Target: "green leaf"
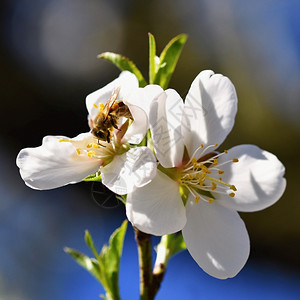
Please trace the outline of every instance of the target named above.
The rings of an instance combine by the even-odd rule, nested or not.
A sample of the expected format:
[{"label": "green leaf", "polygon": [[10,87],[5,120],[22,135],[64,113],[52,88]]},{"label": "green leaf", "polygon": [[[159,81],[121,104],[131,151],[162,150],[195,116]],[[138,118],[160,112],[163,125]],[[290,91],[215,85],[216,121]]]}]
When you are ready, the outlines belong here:
[{"label": "green leaf", "polygon": [[121,70],[124,71],[126,70],[131,72],[136,75],[136,76],[139,81],[140,88],[141,87],[143,87],[147,85],[147,83],[139,69],[136,66],[130,59],[122,55],[110,52],[105,52],[99,55],[98,54],[98,58],[104,59],[111,62]]},{"label": "green leaf", "polygon": [[99,182],[103,181],[102,180],[100,172],[96,172],[95,174],[90,175],[83,179],[83,181],[90,182],[94,181]]},{"label": "green leaf", "polygon": [[183,238],[182,233],[174,233],[176,234],[171,234],[167,236],[167,247],[170,251],[170,257],[176,254],[181,251],[185,250],[186,249],[186,245]]},{"label": "green leaf", "polygon": [[103,294],[102,298],[109,300],[120,300],[119,290],[118,283],[120,260],[122,253],[124,239],[127,227],[127,222],[126,220],[122,223],[121,227],[114,231],[109,240],[109,245],[104,245],[102,248],[100,255],[99,255],[92,238],[88,231],[85,232],[85,241],[94,254],[95,258],[91,258],[81,253],[76,250],[69,248],[65,248],[64,250],[73,257],[75,261],[94,276],[103,286],[106,292],[105,297]]},{"label": "green leaf", "polygon": [[88,246],[89,246],[93,253],[96,259],[99,260],[99,255],[97,249],[95,248],[93,240],[88,230],[86,230],[85,233],[85,241]]},{"label": "green leaf", "polygon": [[155,84],[159,84],[163,89],[167,88],[172,75],[174,71],[179,57],[181,53],[183,47],[186,42],[188,36],[184,34],[180,34],[172,39],[166,46],[162,52],[160,56],[160,61],[159,68],[156,74],[154,81]]},{"label": "green leaf", "polygon": [[121,227],[116,230],[111,236],[109,240],[109,246],[104,245],[101,252],[99,259],[100,264],[101,268],[105,273],[107,282],[109,282],[111,294],[113,295],[113,299],[120,299],[119,293],[118,282],[119,270],[120,260],[122,253],[124,239],[127,227],[127,222],[126,220],[122,223]]},{"label": "green leaf", "polygon": [[156,72],[156,65],[155,61],[156,51],[156,44],[154,36],[150,33],[148,33],[149,39],[149,83],[152,84],[153,84],[155,78]]},{"label": "green leaf", "polygon": [[92,258],[90,258],[77,250],[66,247],[65,246],[64,251],[67,253],[81,266],[94,276],[97,280],[101,282],[101,278],[100,271],[99,262],[96,260]]}]

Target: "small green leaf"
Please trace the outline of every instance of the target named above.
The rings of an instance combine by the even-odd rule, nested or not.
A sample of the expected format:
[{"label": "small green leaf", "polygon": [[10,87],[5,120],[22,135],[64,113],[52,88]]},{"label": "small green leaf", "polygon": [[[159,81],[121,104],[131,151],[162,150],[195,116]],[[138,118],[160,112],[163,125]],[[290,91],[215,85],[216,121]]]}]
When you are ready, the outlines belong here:
[{"label": "small green leaf", "polygon": [[182,34],[173,38],[166,46],[162,52],[160,56],[160,63],[159,68],[156,74],[154,81],[155,84],[159,84],[163,89],[166,89],[173,73],[175,69],[178,59],[181,53],[183,47],[186,42],[187,38],[187,35],[183,34]]},{"label": "small green leaf", "polygon": [[170,257],[176,254],[181,251],[185,250],[186,249],[186,245],[183,238],[181,231],[180,233],[171,234],[167,236],[167,248],[170,249]]},{"label": "small green leaf", "polygon": [[98,54],[98,58],[104,59],[111,62],[121,70],[124,71],[126,70],[131,72],[136,75],[136,76],[139,81],[140,88],[141,87],[143,87],[147,85],[147,83],[139,69],[136,66],[130,59],[122,55],[110,52],[105,52],[99,55]]},{"label": "small green leaf", "polygon": [[90,182],[94,181],[99,182],[103,181],[102,180],[100,172],[96,172],[95,174],[90,175],[83,179],[83,181]]},{"label": "small green leaf", "polygon": [[97,249],[95,248],[93,240],[88,230],[86,230],[85,233],[85,241],[88,246],[89,246],[93,253],[96,259],[99,260],[99,255]]},{"label": "small green leaf", "polygon": [[67,253],[81,266],[94,276],[97,280],[101,282],[101,278],[99,265],[98,261],[85,255],[78,251],[67,247],[65,247],[64,250]]},{"label": "small green leaf", "polygon": [[122,253],[124,239],[127,227],[127,222],[126,220],[122,223],[121,227],[114,231],[109,240],[109,246],[104,245],[100,255],[99,260],[101,271],[105,272],[106,280],[110,287],[110,293],[113,297],[113,299],[120,299],[119,293],[118,282],[119,270],[120,260]]},{"label": "small green leaf", "polygon": [[118,283],[120,260],[122,253],[124,239],[127,227],[127,222],[126,220],[122,223],[121,227],[114,231],[109,240],[109,245],[103,245],[100,256],[97,250],[94,245],[93,239],[88,231],[85,232],[85,242],[93,252],[95,258],[91,258],[81,253],[76,250],[66,247],[64,251],[72,256],[75,261],[94,276],[103,286],[106,292],[105,297],[103,294],[102,298],[109,300],[120,300],[119,290]]},{"label": "small green leaf", "polygon": [[149,83],[152,84],[153,84],[156,73],[156,64],[155,60],[156,54],[156,44],[154,36],[150,33],[148,33],[149,39]]}]

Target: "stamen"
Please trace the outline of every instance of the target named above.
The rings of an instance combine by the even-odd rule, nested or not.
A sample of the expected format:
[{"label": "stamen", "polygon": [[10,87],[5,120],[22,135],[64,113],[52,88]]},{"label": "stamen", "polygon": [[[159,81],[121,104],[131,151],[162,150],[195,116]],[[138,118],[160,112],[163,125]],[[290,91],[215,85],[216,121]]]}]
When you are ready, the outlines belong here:
[{"label": "stamen", "polygon": [[200,196],[196,196],[194,200],[196,204],[199,202],[200,198]]},{"label": "stamen", "polygon": [[98,108],[97,104],[94,103],[93,106],[96,108]]},{"label": "stamen", "polygon": [[212,203],[214,199],[213,198],[209,198],[208,201],[210,204]]},{"label": "stamen", "polygon": [[231,197],[234,197],[235,195],[235,193],[231,192],[233,193],[227,194]]},{"label": "stamen", "polygon": [[236,158],[234,158],[233,157],[232,162],[237,163],[235,162],[239,162],[240,161]]},{"label": "stamen", "polygon": [[220,170],[218,172],[220,175],[225,173],[223,172],[225,171]]},{"label": "stamen", "polygon": [[101,103],[99,105],[99,111],[102,111],[104,109],[104,105],[105,104]]},{"label": "stamen", "polygon": [[81,149],[80,148],[76,148],[76,151],[79,156],[81,153]]},{"label": "stamen", "polygon": [[73,142],[71,140],[61,138],[60,137],[59,142]]},{"label": "stamen", "polygon": [[224,150],[224,153],[227,154],[228,154],[228,150]]},{"label": "stamen", "polygon": [[215,190],[217,188],[217,184],[214,182],[212,182],[212,185],[211,190]]},{"label": "stamen", "polygon": [[93,157],[95,155],[95,151],[91,151],[93,150],[87,152],[88,157]]}]

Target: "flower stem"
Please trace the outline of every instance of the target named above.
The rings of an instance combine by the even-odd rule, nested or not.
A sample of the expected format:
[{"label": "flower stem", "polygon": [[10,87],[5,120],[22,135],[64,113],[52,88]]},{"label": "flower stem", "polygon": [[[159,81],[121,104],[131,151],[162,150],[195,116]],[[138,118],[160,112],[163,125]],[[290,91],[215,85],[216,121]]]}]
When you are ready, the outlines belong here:
[{"label": "flower stem", "polygon": [[140,271],[140,300],[154,300],[154,295],[152,286],[153,282],[152,269],[152,250],[151,235],[145,233],[141,231],[134,227],[135,233],[135,238],[137,242]]}]

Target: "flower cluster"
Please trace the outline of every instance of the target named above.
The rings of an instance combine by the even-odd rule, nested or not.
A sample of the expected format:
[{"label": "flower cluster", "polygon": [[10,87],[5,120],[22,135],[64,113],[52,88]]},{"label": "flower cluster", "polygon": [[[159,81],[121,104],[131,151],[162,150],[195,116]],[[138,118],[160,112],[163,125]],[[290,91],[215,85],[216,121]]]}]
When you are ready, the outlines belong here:
[{"label": "flower cluster", "polygon": [[106,86],[89,95],[86,100],[91,129],[93,131],[93,122],[117,88],[119,92],[115,100],[120,101],[129,109],[131,118],[120,117],[117,124],[111,131],[110,141],[99,141],[92,131],[80,134],[74,138],[59,136],[47,136],[40,147],[23,149],[17,157],[17,163],[22,177],[27,185],[36,189],[49,189],[81,181],[89,175],[100,172],[103,184],[116,193],[122,195],[127,194],[126,213],[129,221],[142,232],[160,236],[181,231],[188,250],[194,259],[205,272],[217,278],[226,278],[235,276],[241,269],[248,258],[250,245],[246,228],[237,211],[250,212],[263,209],[278,201],[285,189],[284,166],[274,155],[253,145],[242,145],[220,151],[219,147],[233,128],[237,107],[237,98],[234,86],[228,78],[207,70],[201,72],[194,80],[184,101],[174,89],[163,90],[159,85],[148,85],[143,88],[138,88],[138,80],[132,73],[125,71],[116,79]]}]

